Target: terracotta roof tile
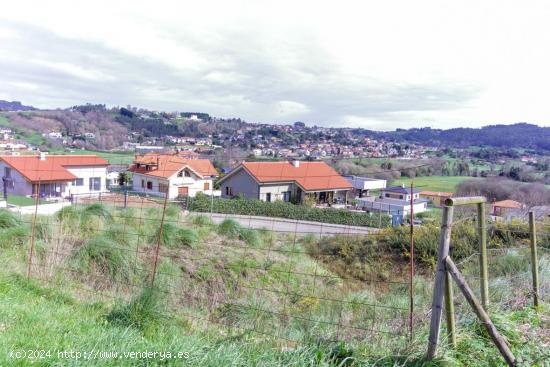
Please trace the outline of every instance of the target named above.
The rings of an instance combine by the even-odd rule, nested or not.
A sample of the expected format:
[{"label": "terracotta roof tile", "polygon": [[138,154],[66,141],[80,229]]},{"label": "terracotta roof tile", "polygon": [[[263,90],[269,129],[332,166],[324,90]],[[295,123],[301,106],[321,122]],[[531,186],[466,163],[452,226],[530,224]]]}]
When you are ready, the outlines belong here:
[{"label": "terracotta roof tile", "polygon": [[307,191],[342,189],[352,189],[352,185],[325,162],[299,162],[299,166],[295,167],[291,162],[243,162],[242,165],[259,183],[282,182],[294,181]]},{"label": "terracotta roof tile", "polygon": [[[137,157],[128,171],[156,177],[168,178],[177,172],[187,167],[202,177],[209,176],[218,176],[218,173],[212,164],[209,159],[189,159],[174,155],[158,154],[151,153]],[[144,167],[137,167],[137,164],[144,165],[148,165],[152,166],[152,170],[148,170]]]},{"label": "terracotta roof tile", "polygon": [[31,156],[1,156],[0,160],[4,162],[18,172],[30,182],[65,181],[73,180],[77,177],[67,170],[67,167],[80,166],[107,166],[108,162],[104,159],[94,155],[46,155],[46,159],[42,160],[38,156],[35,155]]},{"label": "terracotta roof tile", "polygon": [[492,203],[493,206],[505,208],[512,208],[521,209],[523,206],[523,204],[519,202],[512,200],[508,200],[510,199],[506,200],[499,201]]}]

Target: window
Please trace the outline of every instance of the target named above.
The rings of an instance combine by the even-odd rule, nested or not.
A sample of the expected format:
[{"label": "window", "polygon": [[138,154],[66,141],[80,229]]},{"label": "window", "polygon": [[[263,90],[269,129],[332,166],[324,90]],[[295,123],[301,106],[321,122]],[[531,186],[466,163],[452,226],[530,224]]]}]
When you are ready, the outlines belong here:
[{"label": "window", "polygon": [[101,189],[101,178],[99,177],[90,177],[89,180],[89,190],[92,191],[100,191]]},{"label": "window", "polygon": [[271,193],[266,193],[266,202],[271,202]]},{"label": "window", "polygon": [[153,190],[153,182],[149,181],[147,181],[147,189],[149,190]]},{"label": "window", "polygon": [[179,171],[177,176],[180,177],[191,177],[191,174],[188,170],[184,169],[184,170]]},{"label": "window", "polygon": [[385,197],[389,198],[387,197],[390,197],[390,195],[391,194],[387,193],[386,192]]},{"label": "window", "polygon": [[168,186],[167,184],[159,183],[159,192],[166,193],[168,193]]},{"label": "window", "polygon": [[400,195],[400,199],[403,199],[403,195]]},{"label": "window", "polygon": [[4,177],[7,178],[11,178],[11,168],[9,167],[4,167]]},{"label": "window", "polygon": [[143,178],[141,181],[141,187],[144,188],[145,188],[145,181]]},{"label": "window", "polygon": [[290,202],[291,200],[291,191],[286,191],[282,193],[283,195],[283,201],[286,202]]},{"label": "window", "polygon": [[209,182],[205,182],[204,185],[204,189],[205,191],[210,190],[210,184]]},{"label": "window", "polygon": [[74,186],[84,186],[84,179],[82,178],[78,178],[74,180],[73,183]]},{"label": "window", "polygon": [[225,189],[226,196],[232,196],[232,188],[228,186],[226,186],[226,191]]}]

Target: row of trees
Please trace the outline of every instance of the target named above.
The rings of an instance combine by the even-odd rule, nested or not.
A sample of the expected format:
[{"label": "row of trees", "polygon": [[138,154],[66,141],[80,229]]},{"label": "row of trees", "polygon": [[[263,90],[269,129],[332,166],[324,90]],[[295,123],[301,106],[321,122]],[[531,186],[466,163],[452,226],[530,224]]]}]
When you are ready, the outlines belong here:
[{"label": "row of trees", "polygon": [[457,188],[457,194],[460,196],[484,196],[490,201],[496,201],[508,199],[512,199],[520,202],[524,204],[529,208],[534,206],[550,204],[550,189],[539,183],[523,183],[503,178],[494,177],[483,180],[470,180],[460,183]]}]

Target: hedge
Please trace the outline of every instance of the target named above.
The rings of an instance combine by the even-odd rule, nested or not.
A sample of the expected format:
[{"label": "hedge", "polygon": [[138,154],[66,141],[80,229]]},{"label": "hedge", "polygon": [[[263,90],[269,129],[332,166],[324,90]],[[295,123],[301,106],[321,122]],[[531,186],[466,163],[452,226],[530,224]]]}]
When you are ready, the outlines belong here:
[{"label": "hedge", "polygon": [[[363,213],[352,212],[344,209],[322,208],[314,208],[303,205],[297,205],[281,201],[269,202],[240,198],[231,199],[215,198],[212,203],[211,198],[203,194],[199,194],[194,198],[189,198],[188,207],[189,211],[202,212],[210,212],[211,210],[216,213],[260,216],[285,218],[296,220],[302,220],[345,225],[378,227],[380,223],[380,219],[378,215],[374,215]],[[381,221],[382,226],[386,227],[390,225],[390,219],[386,216],[382,216]]]}]

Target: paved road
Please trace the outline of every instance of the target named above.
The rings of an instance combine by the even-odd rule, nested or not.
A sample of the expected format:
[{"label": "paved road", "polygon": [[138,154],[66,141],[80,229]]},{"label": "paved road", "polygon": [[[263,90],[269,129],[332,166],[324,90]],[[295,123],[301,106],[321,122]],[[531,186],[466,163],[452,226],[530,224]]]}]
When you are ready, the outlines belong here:
[{"label": "paved road", "polygon": [[[230,218],[235,220],[245,227],[256,229],[266,228],[275,231],[283,233],[292,233],[296,232],[303,235],[309,233],[321,236],[328,236],[338,234],[366,234],[378,231],[376,228],[331,224],[308,221],[297,221],[288,219],[254,216],[212,213],[212,220],[216,223],[221,223],[225,218]],[[201,213],[204,215],[210,216],[210,213]],[[193,213],[190,215],[196,215],[200,213]]]}]

